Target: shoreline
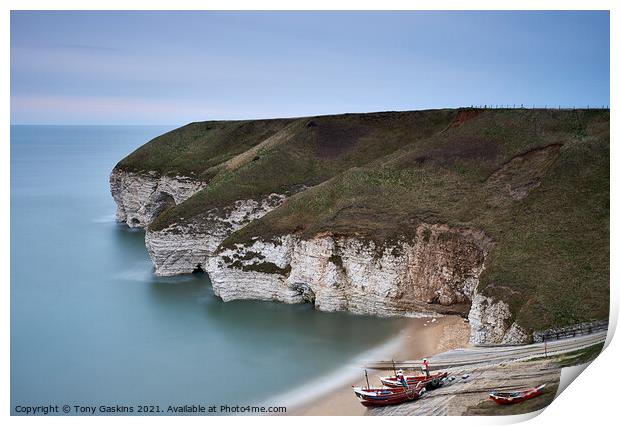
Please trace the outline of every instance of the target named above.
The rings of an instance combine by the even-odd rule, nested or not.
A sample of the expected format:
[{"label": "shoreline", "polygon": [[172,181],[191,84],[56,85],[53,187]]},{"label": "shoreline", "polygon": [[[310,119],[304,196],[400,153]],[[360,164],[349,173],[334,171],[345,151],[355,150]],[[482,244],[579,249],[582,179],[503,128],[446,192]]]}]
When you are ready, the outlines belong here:
[{"label": "shoreline", "polygon": [[[467,346],[469,338],[469,326],[463,318],[458,316],[439,316],[441,317],[408,318],[402,331],[396,336],[379,346],[365,352],[327,377],[321,377],[309,384],[295,389],[279,398],[273,400],[289,407],[285,415],[365,415],[368,409],[360,404],[351,389],[352,385],[361,385],[364,381],[364,366],[368,361],[394,360],[398,369],[398,362],[429,357],[438,353]],[[383,370],[367,369],[370,385],[380,385],[378,376],[387,374]]]}]

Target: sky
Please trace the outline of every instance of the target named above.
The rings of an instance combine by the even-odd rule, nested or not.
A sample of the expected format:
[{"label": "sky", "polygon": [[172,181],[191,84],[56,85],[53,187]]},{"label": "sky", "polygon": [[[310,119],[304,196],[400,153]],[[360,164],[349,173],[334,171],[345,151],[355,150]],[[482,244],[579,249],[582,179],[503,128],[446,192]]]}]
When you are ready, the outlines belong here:
[{"label": "sky", "polygon": [[216,119],[241,119],[302,116],[337,113],[426,109],[476,105],[603,106],[610,104],[609,13],[605,11],[549,12],[201,12],[55,11],[12,11],[11,16],[11,124],[149,124],[166,125]]}]

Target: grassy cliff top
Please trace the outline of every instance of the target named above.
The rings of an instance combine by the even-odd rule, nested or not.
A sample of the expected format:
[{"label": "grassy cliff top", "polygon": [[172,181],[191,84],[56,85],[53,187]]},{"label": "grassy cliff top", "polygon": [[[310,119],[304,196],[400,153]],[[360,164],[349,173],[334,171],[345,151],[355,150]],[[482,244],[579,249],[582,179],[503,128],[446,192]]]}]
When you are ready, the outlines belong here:
[{"label": "grassy cliff top", "polygon": [[394,152],[402,147],[441,131],[447,127],[458,114],[453,110],[434,110],[430,111],[360,114],[348,114],[336,116],[307,117],[297,119],[249,149],[210,170],[215,172],[208,186],[180,205],[165,212],[149,226],[153,230],[162,229],[172,224],[191,221],[213,208],[227,206],[238,200],[249,199],[260,200],[272,193],[291,194],[304,188],[317,185],[352,167],[360,166]]},{"label": "grassy cliff top", "polygon": [[235,156],[246,151],[282,129],[290,123],[292,119],[274,119],[272,120],[225,121],[211,121],[191,123],[157,137],[137,149],[118,163],[116,168],[127,171],[140,172],[154,171],[161,175],[179,175],[207,181],[215,175],[217,166]]},{"label": "grassy cliff top", "polygon": [[479,287],[483,293],[507,301],[518,322],[527,329],[539,329],[608,317],[609,298],[609,111],[493,110],[459,115],[450,127],[409,144],[394,152],[360,167],[350,168],[324,183],[296,195],[279,208],[230,236],[223,245],[249,241],[254,236],[265,238],[293,232],[307,238],[322,232],[356,236],[382,244],[411,233],[419,223],[442,223],[484,230],[496,243],[489,255]]},{"label": "grassy cliff top", "polygon": [[589,110],[464,109],[355,114],[250,122],[195,123],[157,138],[119,163],[120,168],[200,176],[211,181],[209,186],[181,204],[164,212],[149,228],[154,230],[196,219],[212,208],[227,206],[240,199],[261,199],[273,192],[295,194],[281,206],[230,236],[223,246],[292,233],[308,238],[322,232],[354,236],[383,244],[408,235],[421,223],[441,223],[483,230],[494,242],[478,287],[483,293],[508,302],[518,323],[531,330],[608,317],[609,293],[609,110]]}]

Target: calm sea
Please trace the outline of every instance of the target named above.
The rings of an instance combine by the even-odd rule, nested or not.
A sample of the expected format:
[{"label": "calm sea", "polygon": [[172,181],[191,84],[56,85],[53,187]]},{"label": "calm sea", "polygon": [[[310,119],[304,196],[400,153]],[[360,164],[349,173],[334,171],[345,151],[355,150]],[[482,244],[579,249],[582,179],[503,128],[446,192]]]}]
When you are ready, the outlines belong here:
[{"label": "calm sea", "polygon": [[165,410],[169,404],[257,404],[338,369],[360,353],[385,341],[397,332],[402,320],[314,312],[311,306],[247,301],[224,303],[214,296],[207,275],[156,279],[144,245],[144,232],[132,231],[114,221],[115,206],[109,192],[108,175],[116,162],[145,142],[171,128],[130,126],[11,126],[11,412],[19,405],[156,405]]}]

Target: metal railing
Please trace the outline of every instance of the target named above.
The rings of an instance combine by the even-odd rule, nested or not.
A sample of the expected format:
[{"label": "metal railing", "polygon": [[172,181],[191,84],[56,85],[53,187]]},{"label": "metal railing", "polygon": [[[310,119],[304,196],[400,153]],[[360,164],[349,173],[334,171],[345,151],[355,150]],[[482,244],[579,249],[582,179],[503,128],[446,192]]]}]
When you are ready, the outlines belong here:
[{"label": "metal railing", "polygon": [[608,326],[608,321],[596,321],[588,323],[584,323],[571,326],[555,329],[533,332],[533,339],[535,343],[538,343],[547,341],[558,340],[575,337],[577,336],[590,334],[601,331],[607,330]]}]

